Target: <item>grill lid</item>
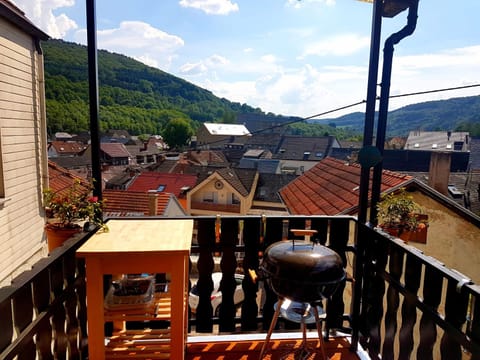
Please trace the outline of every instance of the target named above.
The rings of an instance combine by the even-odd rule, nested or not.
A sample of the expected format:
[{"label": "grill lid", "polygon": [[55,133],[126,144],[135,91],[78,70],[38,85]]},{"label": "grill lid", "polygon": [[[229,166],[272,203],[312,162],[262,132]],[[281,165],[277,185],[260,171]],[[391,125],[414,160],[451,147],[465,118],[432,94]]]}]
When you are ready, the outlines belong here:
[{"label": "grill lid", "polygon": [[280,241],[269,246],[265,251],[263,260],[260,269],[263,276],[268,282],[274,291],[279,295],[299,301],[311,302],[331,295],[336,290],[338,283],[342,281],[345,277],[345,272],[341,258],[336,252],[327,247],[309,242],[301,241]]}]

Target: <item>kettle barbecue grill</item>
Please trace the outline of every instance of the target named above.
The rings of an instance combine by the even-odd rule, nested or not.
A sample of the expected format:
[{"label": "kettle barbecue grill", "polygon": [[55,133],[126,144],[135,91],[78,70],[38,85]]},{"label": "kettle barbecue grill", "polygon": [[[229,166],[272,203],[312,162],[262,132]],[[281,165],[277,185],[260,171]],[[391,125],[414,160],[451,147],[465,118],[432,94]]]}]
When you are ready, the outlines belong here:
[{"label": "kettle barbecue grill", "polygon": [[[303,343],[300,350],[304,354],[308,354],[306,346],[306,323],[313,318],[316,323],[323,358],[326,359],[319,313],[319,306],[323,300],[331,297],[337,289],[339,284],[345,279],[345,272],[341,258],[335,251],[322,245],[302,240],[284,240],[272,244],[265,250],[263,260],[259,268],[259,277],[265,280],[272,290],[278,297],[273,318],[260,354],[261,360],[268,344],[272,333],[282,309],[285,309],[284,302],[288,299],[293,305],[293,312],[298,314],[289,319],[295,321],[300,320],[303,336]],[[315,230],[292,230],[292,232],[307,231],[315,234]],[[284,316],[288,315],[288,311],[284,311]]]}]

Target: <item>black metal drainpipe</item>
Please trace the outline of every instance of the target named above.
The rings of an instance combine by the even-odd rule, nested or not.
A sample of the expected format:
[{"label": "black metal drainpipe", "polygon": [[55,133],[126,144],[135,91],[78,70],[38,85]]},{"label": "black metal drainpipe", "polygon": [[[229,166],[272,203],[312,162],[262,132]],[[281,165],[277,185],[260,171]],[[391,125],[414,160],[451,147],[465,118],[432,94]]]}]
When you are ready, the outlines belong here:
[{"label": "black metal drainpipe", "polygon": [[86,0],[87,33],[88,63],[89,87],[90,130],[91,144],[92,177],[94,181],[94,188],[93,192],[101,201],[102,197],[102,182],[100,158],[100,146],[99,123],[99,109],[98,86],[98,73],[97,52],[95,0]]},{"label": "black metal drainpipe", "polygon": [[[389,101],[393,54],[394,50],[394,45],[398,44],[400,41],[413,33],[416,27],[418,15],[418,0],[415,0],[409,7],[407,25],[398,32],[391,35],[385,42],[381,89],[376,142],[376,146],[383,158],[387,121]],[[383,163],[383,159],[374,167],[372,185],[372,194],[370,212],[370,222],[373,226],[377,224],[377,211],[376,207],[380,199]]]}]

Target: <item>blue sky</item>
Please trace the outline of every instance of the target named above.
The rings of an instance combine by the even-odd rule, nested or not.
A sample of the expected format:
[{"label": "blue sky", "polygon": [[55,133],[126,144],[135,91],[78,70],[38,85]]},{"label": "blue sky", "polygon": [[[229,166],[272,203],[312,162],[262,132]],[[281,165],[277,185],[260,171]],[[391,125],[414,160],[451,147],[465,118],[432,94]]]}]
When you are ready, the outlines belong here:
[{"label": "blue sky", "polygon": [[[372,4],[353,0],[107,0],[96,0],[98,48],[126,55],[182,78],[229,100],[247,104],[277,114],[307,117],[361,101],[366,98],[372,11]],[[391,95],[462,86],[480,83],[480,27],[477,22],[480,9],[480,0],[420,0],[418,24],[413,35],[401,41],[395,48],[391,88]],[[86,44],[85,0],[13,0],[35,24],[54,38]],[[470,89],[390,100],[390,109],[423,101],[480,94],[480,88]],[[383,19],[382,48],[384,40],[406,24],[406,11],[393,19]],[[344,111],[331,113],[327,117],[335,117],[349,112],[366,110],[363,104]]]}]

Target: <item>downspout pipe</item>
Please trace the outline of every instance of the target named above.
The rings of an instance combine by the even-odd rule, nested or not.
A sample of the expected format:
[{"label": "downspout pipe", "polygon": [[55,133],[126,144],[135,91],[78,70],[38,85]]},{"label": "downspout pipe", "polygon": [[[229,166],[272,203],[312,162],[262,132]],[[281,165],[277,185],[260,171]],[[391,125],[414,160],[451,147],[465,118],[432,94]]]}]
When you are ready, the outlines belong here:
[{"label": "downspout pipe", "polygon": [[[414,0],[410,6],[408,15],[407,24],[403,29],[393,34],[385,41],[384,54],[384,59],[382,73],[381,93],[380,98],[378,121],[376,142],[376,146],[383,158],[387,123],[392,67],[394,48],[401,40],[411,35],[415,31],[418,15],[418,4],[419,0]],[[377,225],[377,205],[380,200],[382,175],[383,165],[381,160],[374,168],[372,183],[372,194],[370,214],[370,224]]]}]

